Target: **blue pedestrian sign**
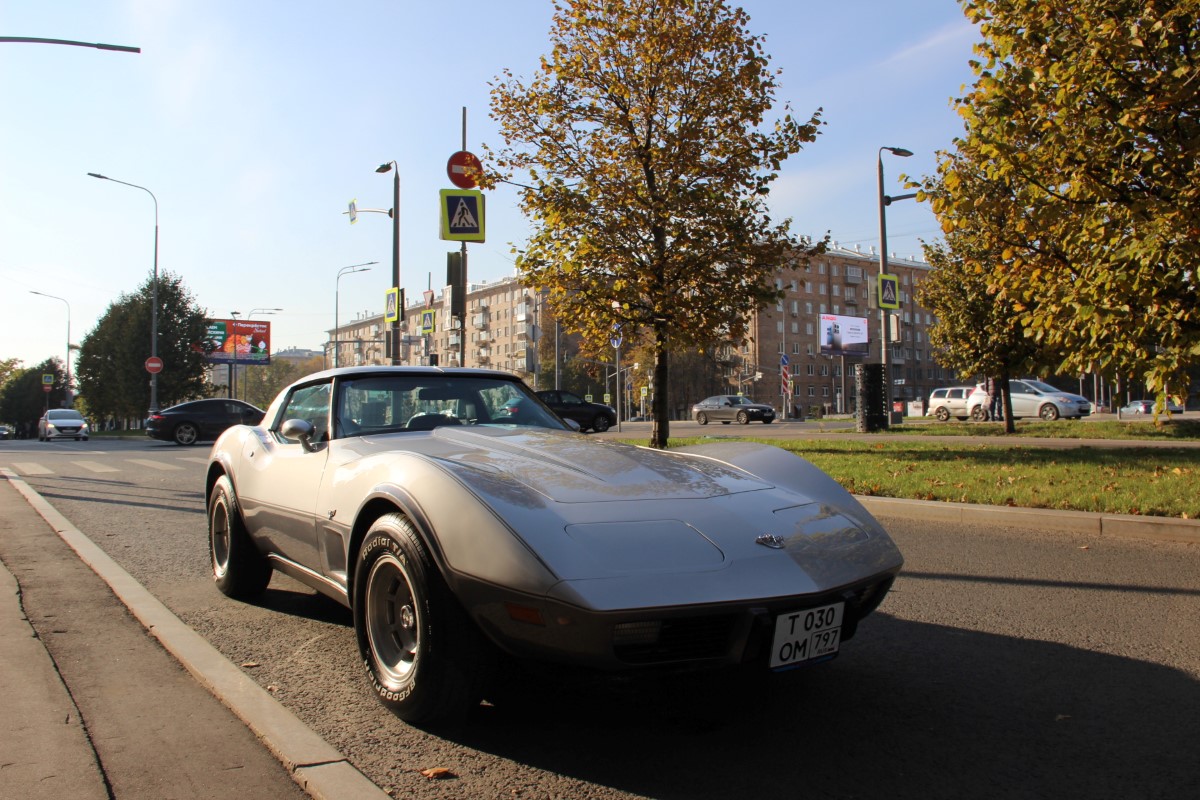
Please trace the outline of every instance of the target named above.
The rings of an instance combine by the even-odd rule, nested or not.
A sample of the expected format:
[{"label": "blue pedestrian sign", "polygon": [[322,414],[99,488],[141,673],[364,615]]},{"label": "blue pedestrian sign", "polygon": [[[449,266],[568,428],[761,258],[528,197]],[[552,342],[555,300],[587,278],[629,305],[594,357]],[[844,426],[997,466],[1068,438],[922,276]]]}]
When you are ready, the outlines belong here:
[{"label": "blue pedestrian sign", "polygon": [[787,354],[781,354],[780,359],[780,364],[785,367],[789,365],[789,360]]},{"label": "blue pedestrian sign", "polygon": [[470,242],[485,242],[485,204],[483,192],[475,190],[451,190],[445,189],[440,191],[441,240],[446,240]]}]

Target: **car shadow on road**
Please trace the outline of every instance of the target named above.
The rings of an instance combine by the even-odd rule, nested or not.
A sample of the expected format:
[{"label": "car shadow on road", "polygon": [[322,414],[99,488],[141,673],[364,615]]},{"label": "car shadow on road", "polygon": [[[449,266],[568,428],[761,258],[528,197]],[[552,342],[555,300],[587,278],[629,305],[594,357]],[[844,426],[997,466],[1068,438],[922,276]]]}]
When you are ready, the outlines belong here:
[{"label": "car shadow on road", "polygon": [[1200,797],[1200,772],[1194,754],[1200,731],[1200,682],[1186,672],[1146,662],[1057,644],[906,621],[879,612],[863,624],[860,638],[847,643],[839,660],[807,670],[732,680],[712,677],[600,688],[534,683],[508,702],[482,708],[454,741],[551,772],[645,797],[680,799],[789,796],[836,797]]}]

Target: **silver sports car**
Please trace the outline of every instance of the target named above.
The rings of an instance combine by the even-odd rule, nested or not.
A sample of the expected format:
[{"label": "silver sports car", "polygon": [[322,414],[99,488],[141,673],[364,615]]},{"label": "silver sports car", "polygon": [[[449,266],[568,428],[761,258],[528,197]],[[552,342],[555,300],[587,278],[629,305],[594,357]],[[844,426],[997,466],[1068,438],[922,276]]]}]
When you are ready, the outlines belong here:
[{"label": "silver sports car", "polygon": [[460,716],[483,698],[503,657],[614,671],[713,668],[743,664],[779,671],[829,660],[883,598],[903,564],[901,555],[883,528],[839,485],[808,462],[773,446],[729,442],[662,451],[583,436],[555,416],[519,379],[507,373],[485,370],[385,367],[336,369],[309,376],[282,391],[258,426],[231,427],[214,443],[205,485],[212,564],[217,587],[232,598],[262,594],[276,569],[350,607],[366,675],[380,700],[406,721],[428,723]]}]

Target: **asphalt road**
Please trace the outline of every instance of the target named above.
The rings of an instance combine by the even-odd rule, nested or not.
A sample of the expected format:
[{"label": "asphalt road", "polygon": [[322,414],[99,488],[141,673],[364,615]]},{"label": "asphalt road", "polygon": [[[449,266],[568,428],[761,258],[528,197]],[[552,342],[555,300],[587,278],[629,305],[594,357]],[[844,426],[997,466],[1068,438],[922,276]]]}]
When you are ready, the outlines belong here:
[{"label": "asphalt road", "polygon": [[[879,612],[866,620],[835,662],[806,671],[642,685],[581,686],[540,678],[505,704],[481,708],[466,729],[438,735],[408,727],[380,707],[369,693],[356,663],[350,615],[339,606],[278,575],[260,605],[236,604],[217,593],[208,575],[201,478],[206,450],[147,441],[0,442],[0,466],[10,467],[187,623],[248,673],[384,789],[411,798],[650,798],[713,800],[731,797],[1127,797],[1192,798],[1200,795],[1200,714],[1200,545],[1113,540],[1061,533],[884,520],[906,556],[905,570]],[[453,777],[429,781],[420,770],[447,768]]]}]

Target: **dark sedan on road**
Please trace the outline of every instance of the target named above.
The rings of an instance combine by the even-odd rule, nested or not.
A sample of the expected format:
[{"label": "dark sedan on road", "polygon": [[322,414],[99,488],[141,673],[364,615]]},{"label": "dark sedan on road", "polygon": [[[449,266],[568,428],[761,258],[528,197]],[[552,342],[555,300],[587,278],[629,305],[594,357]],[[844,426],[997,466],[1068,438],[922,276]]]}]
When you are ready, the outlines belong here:
[{"label": "dark sedan on road", "polygon": [[692,407],[692,416],[699,424],[704,425],[711,421],[717,421],[727,424],[735,421],[741,424],[748,424],[752,421],[759,421],[769,425],[775,418],[775,411],[770,405],[755,403],[746,397],[738,395],[720,395],[707,398]]},{"label": "dark sedan on road", "polygon": [[578,423],[582,431],[592,430],[602,433],[617,424],[616,411],[612,407],[588,401],[569,391],[555,390],[536,391],[537,396],[559,416],[565,420],[573,420]]},{"label": "dark sedan on road", "polygon": [[225,430],[235,425],[256,425],[263,419],[264,411],[251,404],[239,400],[215,398],[185,402],[154,413],[145,421],[146,434],[151,438],[174,442],[180,445],[191,445],[201,440],[213,441]]}]

